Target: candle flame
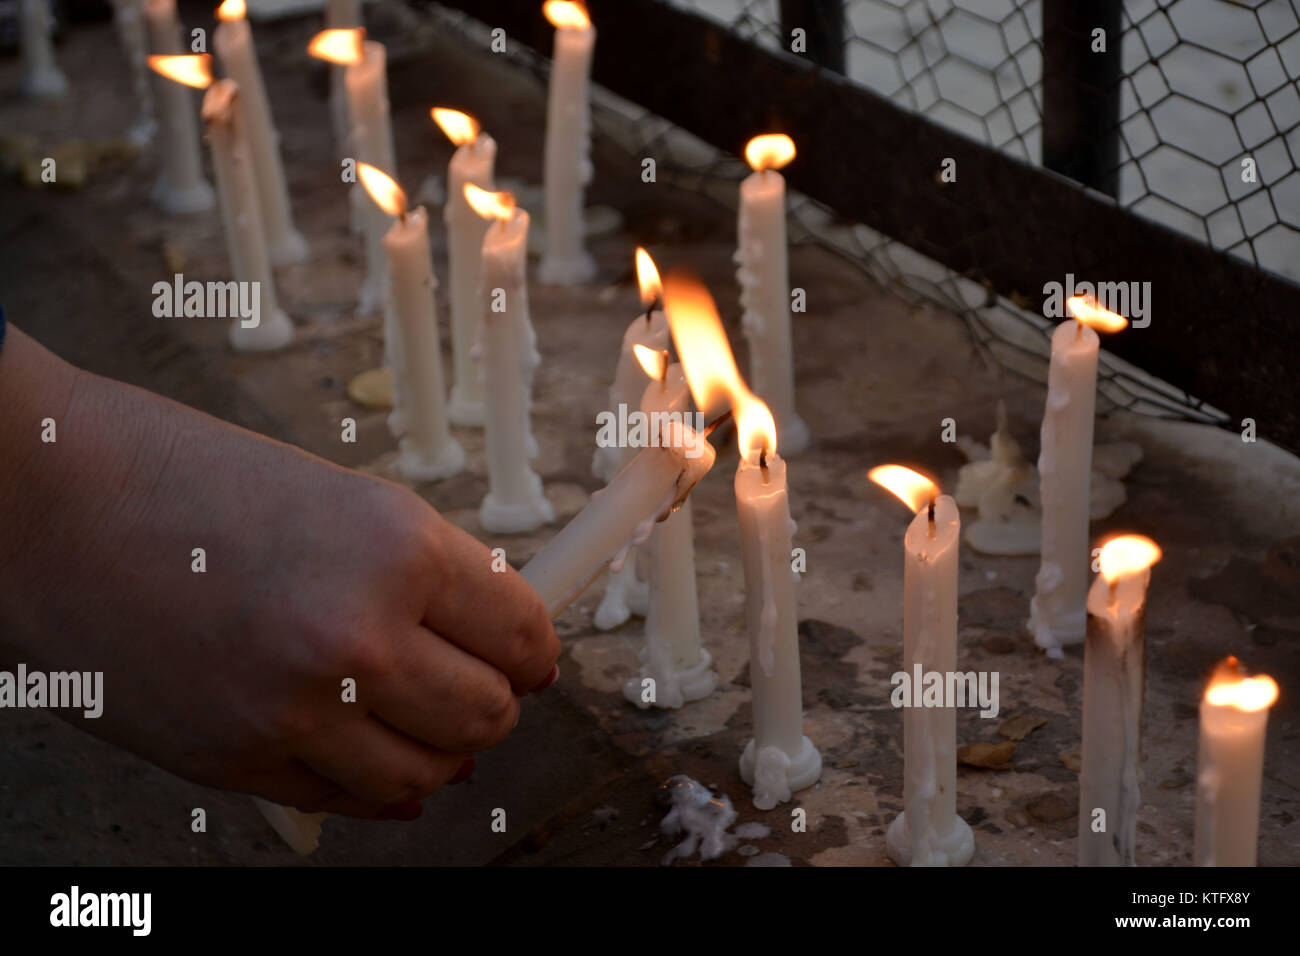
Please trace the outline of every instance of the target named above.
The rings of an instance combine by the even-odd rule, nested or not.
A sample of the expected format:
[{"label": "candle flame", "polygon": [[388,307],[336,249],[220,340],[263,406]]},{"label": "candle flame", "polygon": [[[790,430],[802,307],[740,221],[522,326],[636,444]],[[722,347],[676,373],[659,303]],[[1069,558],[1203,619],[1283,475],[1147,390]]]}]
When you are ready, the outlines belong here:
[{"label": "candle flame", "polygon": [[941,494],[938,485],[932,480],[918,472],[903,466],[889,464],[875,467],[868,472],[868,477],[874,482],[892,493],[906,504],[914,512],[918,512]]},{"label": "candle flame", "polygon": [[1093,298],[1085,296],[1070,296],[1066,303],[1071,315],[1078,321],[1098,331],[1111,333],[1120,331],[1127,326],[1128,320],[1123,316],[1101,307]]},{"label": "candle flame", "polygon": [[509,221],[514,214],[515,200],[512,193],[505,191],[496,192],[485,190],[471,182],[464,185],[464,195],[467,201],[476,214],[483,218],[495,218],[503,222]]},{"label": "candle flame", "polygon": [[1119,579],[1137,574],[1145,570],[1158,561],[1162,555],[1161,549],[1151,539],[1138,535],[1123,535],[1111,539],[1102,546],[1099,558],[1101,574],[1108,584],[1115,584]]},{"label": "candle flame", "polygon": [[742,455],[747,457],[764,452],[769,456],[774,455],[776,451],[777,439],[774,417],[766,404],[747,389],[742,394],[735,397],[733,408],[737,426],[739,447]]},{"label": "candle flame", "polygon": [[397,217],[404,215],[406,208],[406,198],[404,192],[392,178],[377,168],[365,162],[357,162],[357,169],[360,180],[366,191],[379,207],[390,215]]},{"label": "candle flame", "polygon": [[1270,677],[1263,675],[1252,678],[1246,676],[1243,668],[1235,657],[1228,657],[1217,666],[1205,693],[1206,702],[1215,706],[1229,706],[1244,712],[1255,712],[1269,708],[1277,699],[1279,692],[1278,684]]},{"label": "candle flame", "polygon": [[316,34],[308,44],[308,55],[339,65],[353,65],[362,62],[365,33],[364,28],[334,28],[324,30]]},{"label": "candle flame", "polygon": [[666,351],[653,349],[640,343],[633,346],[634,353],[641,367],[647,376],[654,381],[660,381],[666,373],[668,358]]},{"label": "candle flame", "polygon": [[216,12],[217,18],[223,21],[232,21],[244,19],[246,15],[246,5],[244,0],[223,0]]},{"label": "candle flame", "polygon": [[653,260],[644,248],[638,247],[635,254],[636,271],[642,304],[648,309],[657,301],[662,299],[662,285],[659,273]]},{"label": "candle flame", "polygon": [[463,112],[452,109],[435,107],[431,111],[431,116],[449,140],[458,146],[464,145],[474,142],[480,133],[481,127],[478,121],[473,117]]},{"label": "candle flame", "polygon": [[149,55],[148,60],[149,67],[166,78],[197,89],[205,89],[211,85],[214,80],[210,54],[199,54],[167,55]]},{"label": "candle flame", "polygon": [[585,29],[591,26],[591,21],[584,3],[567,0],[547,0],[543,4],[543,12],[547,20],[558,29]]},{"label": "candle flame", "polygon": [[781,169],[795,158],[795,145],[790,137],[784,134],[764,134],[752,138],[745,147],[744,153],[747,163],[756,171],[767,169]]}]

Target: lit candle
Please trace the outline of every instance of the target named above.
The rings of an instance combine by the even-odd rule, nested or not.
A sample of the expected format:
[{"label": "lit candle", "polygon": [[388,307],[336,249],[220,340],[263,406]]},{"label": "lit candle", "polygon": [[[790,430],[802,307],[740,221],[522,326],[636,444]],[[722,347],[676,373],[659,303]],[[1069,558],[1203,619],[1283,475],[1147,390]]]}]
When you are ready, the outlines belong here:
[{"label": "lit candle", "polygon": [[546,497],[540,477],[529,466],[531,383],[540,358],[536,349],[536,337],[529,317],[525,271],[529,215],[515,206],[512,194],[486,191],[468,182],[462,190],[471,207],[482,217],[497,220],[487,229],[482,246],[482,305],[479,350],[484,369],[485,391],[485,438],[490,488],[480,507],[479,518],[483,529],[495,533],[517,533],[529,531],[554,520],[554,509]]},{"label": "lit candle", "polygon": [[1081,297],[1071,297],[1067,303],[1074,318],[1059,324],[1052,337],[1046,405],[1041,430],[1039,469],[1042,511],[1041,532],[1041,561],[1028,625],[1036,644],[1054,658],[1063,657],[1062,647],[1083,642],[1086,628],[1086,601],[1088,585],[1090,484],[1099,339],[1095,330],[1114,332],[1126,326],[1127,320]]},{"label": "lit candle", "polygon": [[596,33],[583,3],[566,0],[548,0],[543,5],[543,13],[556,29],[551,74],[549,84],[544,169],[547,237],[546,250],[539,267],[539,278],[545,283],[563,285],[581,284],[596,275],[596,264],[584,247],[584,189],[591,180],[589,74]]},{"label": "lit candle", "polygon": [[465,183],[471,183],[487,191],[494,190],[494,164],[497,147],[493,138],[483,132],[474,118],[455,110],[434,107],[432,117],[442,130],[457,147],[449,163],[447,197],[444,211],[447,233],[454,379],[449,410],[450,421],[460,426],[481,427],[484,422],[484,394],[483,381],[474,354],[482,308],[480,294],[482,244],[489,225],[470,208],[464,194]]},{"label": "lit candle", "polygon": [[279,149],[279,138],[274,126],[258,62],[249,22],[245,17],[245,0],[224,0],[216,12],[219,22],[213,37],[214,48],[223,72],[238,84],[245,130],[254,165],[262,218],[272,264],[276,266],[305,261],[309,253],[307,243],[294,226],[285,176]]},{"label": "lit candle", "polygon": [[657,522],[664,521],[685,502],[690,492],[712,466],[717,456],[705,435],[680,422],[670,422],[657,434],[657,443],[643,449],[609,485],[594,494],[589,504],[520,571],[523,577],[540,594],[552,619],[579,596],[611,562],[624,561],[632,544],[645,542]]},{"label": "lit candle", "polygon": [[[157,105],[160,131],[161,165],[160,174],[151,196],[168,214],[182,214],[208,210],[214,205],[214,193],[202,174],[198,127],[192,92],[184,85],[155,79],[154,98]],[[174,0],[144,0],[150,52],[156,56],[182,54],[187,48],[182,45]]]},{"label": "lit candle", "polygon": [[741,454],[735,485],[746,590],[746,621],[749,640],[754,732],[741,757],[739,769],[743,780],[752,787],[754,806],[766,810],[791,799],[794,792],[813,785],[820,778],[822,763],[818,750],[803,733],[803,710],[791,542],[794,526],[789,509],[785,462],[776,453],[777,430],[767,406],[749,391],[739,374],[714,304],[706,289],[695,280],[677,275],[665,282],[665,312],[697,407],[712,408],[720,393],[727,395],[735,414]]},{"label": "lit candle", "polygon": [[68,83],[55,58],[51,36],[51,23],[46,0],[20,0],[21,30],[21,89],[26,96],[37,98],[57,98],[67,93]]},{"label": "lit candle", "polygon": [[1088,593],[1084,678],[1078,838],[1080,866],[1135,866],[1135,845],[1139,790],[1140,731],[1144,689],[1146,599],[1151,565],[1161,557],[1160,549],[1149,539],[1135,534],[1113,538],[1102,547],[1099,558],[1100,572]]},{"label": "lit candle", "polygon": [[[609,410],[619,421],[637,410],[649,380],[635,353],[637,347],[645,347],[657,353],[667,347],[669,336],[667,321],[659,306],[662,292],[659,274],[652,259],[644,249],[638,247],[635,259],[638,282],[645,312],[630,323],[625,332],[609,397]],[[621,626],[633,614],[647,614],[649,594],[647,583],[638,576],[637,560],[627,560],[618,572],[611,571],[607,577],[605,590],[594,617],[597,629],[608,630]],[[592,469],[595,476],[608,484],[636,453],[636,449],[620,444],[598,446],[593,457]]]},{"label": "lit candle", "polygon": [[[329,99],[331,123],[336,143],[346,151],[350,134],[346,91],[344,77],[347,68],[343,65],[332,63],[329,68],[330,74],[330,95]],[[324,25],[327,30],[359,28],[363,26],[361,15],[361,0],[326,0],[324,14]]]},{"label": "lit candle", "polygon": [[782,134],[766,134],[750,140],[745,149],[746,159],[754,172],[741,183],[738,229],[738,246],[734,258],[741,290],[742,328],[749,344],[750,372],[756,393],[771,409],[787,455],[805,450],[809,442],[808,428],[796,413],[792,349],[784,177],[778,172],[795,157],[793,140]]},{"label": "lit candle", "polygon": [[362,162],[357,167],[362,184],[376,204],[396,219],[383,239],[389,265],[393,308],[401,331],[404,387],[397,397],[410,405],[401,409],[401,419],[406,425],[406,434],[401,438],[397,469],[404,478],[433,482],[462,472],[466,457],[461,445],[451,436],[445,406],[441,356],[434,293],[436,287],[428,236],[428,216],[423,206],[407,212],[405,194],[391,178],[371,165]]},{"label": "lit candle", "polygon": [[[905,535],[903,673],[907,675],[948,674],[956,670],[957,638],[957,608],[960,519],[957,504],[929,479],[897,464],[872,468],[870,478],[900,498],[915,514]],[[886,831],[886,848],[890,859],[900,866],[963,866],[974,856],[974,836],[969,826],[956,812],[956,707],[922,705],[920,681],[914,681],[912,698],[904,709],[904,809]]]},{"label": "lit candle", "polygon": [[1217,667],[1200,706],[1200,728],[1194,862],[1198,866],[1256,866],[1258,831],[1266,728],[1269,709],[1278,697],[1278,685],[1270,676],[1246,677],[1236,658],[1229,657]]},{"label": "lit candle", "polygon": [[[691,507],[689,499],[673,514],[653,527],[648,546],[650,558],[649,595],[645,623],[645,641],[639,656],[639,675],[624,686],[625,698],[643,709],[653,706],[672,710],[709,695],[718,685],[710,654],[701,646]],[[650,380],[643,393],[640,409],[652,434],[658,434],[663,425],[674,420],[686,421],[690,404],[689,392],[681,365],[668,363],[668,351],[657,351],[638,344],[635,354]],[[647,680],[653,681],[653,694],[648,693]]]},{"label": "lit candle", "polygon": [[[364,28],[324,30],[314,36],[307,51],[314,57],[345,66],[344,82],[347,98],[350,134],[349,143],[354,159],[396,174],[395,153],[390,122],[386,74],[386,48],[378,42],[365,40]],[[363,315],[372,315],[383,310],[385,314],[385,364],[397,370],[402,366],[400,341],[391,310],[386,308],[386,278],[387,274],[383,238],[387,231],[390,217],[372,201],[359,185],[351,193],[362,229],[367,271],[359,295],[358,311]],[[390,421],[390,427],[401,428],[400,424]]]},{"label": "lit candle", "polygon": [[213,160],[233,279],[256,290],[257,314],[250,324],[238,316],[231,324],[228,337],[232,347],[241,351],[271,351],[290,344],[295,333],[291,319],[278,307],[275,284],[262,227],[255,173],[244,129],[239,88],[232,79],[213,81],[210,56],[204,53],[169,56],[151,56],[148,63],[154,71],[179,85],[206,90],[201,111]]}]

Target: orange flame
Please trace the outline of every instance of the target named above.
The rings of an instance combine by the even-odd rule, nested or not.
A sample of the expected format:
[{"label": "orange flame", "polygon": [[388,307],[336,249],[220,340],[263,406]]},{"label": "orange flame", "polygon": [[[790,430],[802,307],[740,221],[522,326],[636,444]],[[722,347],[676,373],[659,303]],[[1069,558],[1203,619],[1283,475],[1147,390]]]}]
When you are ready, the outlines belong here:
[{"label": "orange flame", "polygon": [[1219,664],[1206,690],[1205,701],[1214,706],[1229,706],[1244,712],[1256,712],[1271,707],[1279,696],[1278,684],[1270,677],[1263,675],[1253,678],[1245,676],[1245,671],[1235,657],[1229,657]]},{"label": "orange flame", "polygon": [[1072,316],[1078,321],[1093,328],[1097,331],[1111,333],[1120,331],[1127,326],[1128,321],[1125,317],[1101,307],[1093,298],[1085,296],[1071,296],[1067,300],[1066,304]]},{"label": "orange flame", "polygon": [[212,68],[212,56],[204,54],[164,55],[149,55],[148,60],[149,67],[166,78],[197,89],[205,89],[211,85],[214,78]]},{"label": "orange flame", "polygon": [[1114,584],[1121,578],[1137,574],[1145,570],[1158,561],[1162,555],[1161,549],[1148,537],[1137,535],[1123,535],[1111,539],[1104,544],[1100,552],[1099,561],[1101,574],[1108,584]]},{"label": "orange flame", "polygon": [[741,377],[720,319],[707,288],[696,277],[673,271],[666,279],[663,286],[664,307],[679,359],[697,408],[706,410],[715,408],[724,397],[734,406],[737,397],[748,391]]},{"label": "orange flame", "polygon": [[321,31],[313,37],[308,46],[308,55],[339,65],[353,65],[361,62],[363,58],[363,46],[365,38],[365,28],[334,28]]},{"label": "orange flame", "polygon": [[486,190],[472,183],[466,183],[464,187],[464,195],[467,201],[476,214],[483,218],[495,218],[504,223],[512,218],[515,208],[515,200],[512,193],[505,191],[494,192]]},{"label": "orange flame", "polygon": [[233,21],[244,19],[246,15],[246,5],[244,0],[223,0],[216,12],[217,18],[222,21]]},{"label": "orange flame", "polygon": [[941,494],[936,483],[927,477],[911,469],[898,465],[889,464],[875,467],[868,472],[868,477],[874,482],[892,493],[905,503],[914,512],[918,512]]},{"label": "orange flame", "polygon": [[756,171],[767,169],[781,169],[795,158],[795,146],[791,138],[784,134],[764,134],[752,138],[745,147],[744,153],[747,163]]},{"label": "orange flame", "polygon": [[648,309],[656,302],[661,300],[663,291],[659,273],[653,260],[644,248],[638,247],[635,254],[636,271],[642,304]]},{"label": "orange flame", "polygon": [[406,208],[406,197],[399,185],[389,176],[377,168],[365,162],[357,162],[357,169],[360,180],[366,191],[379,207],[390,215],[397,217],[404,216]]},{"label": "orange flame", "polygon": [[547,0],[543,4],[543,12],[547,20],[558,29],[585,29],[591,27],[591,21],[584,3],[567,0]]},{"label": "orange flame", "polygon": [[635,344],[634,349],[634,354],[646,375],[654,381],[661,381],[665,376],[668,364],[668,356],[666,350],[656,350],[641,344]]},{"label": "orange flame", "polygon": [[762,452],[772,455],[776,452],[777,438],[774,417],[766,404],[746,388],[744,393],[735,398],[733,408],[737,427],[739,447],[742,455],[747,456]]},{"label": "orange flame", "polygon": [[474,142],[480,133],[481,127],[478,121],[473,117],[463,112],[452,109],[435,107],[431,111],[431,116],[449,140],[458,146],[464,145]]}]

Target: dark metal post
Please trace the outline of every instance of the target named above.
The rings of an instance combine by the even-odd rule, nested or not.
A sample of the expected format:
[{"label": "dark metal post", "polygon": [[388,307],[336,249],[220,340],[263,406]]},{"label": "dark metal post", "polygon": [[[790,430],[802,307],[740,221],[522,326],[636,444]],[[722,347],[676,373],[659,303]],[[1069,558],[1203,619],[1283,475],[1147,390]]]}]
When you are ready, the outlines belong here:
[{"label": "dark metal post", "polygon": [[843,9],[843,0],[780,0],[780,10],[784,49],[790,51],[791,31],[799,27],[806,32],[807,52],[802,54],[821,67],[841,73],[845,73],[845,43]]},{"label": "dark metal post", "polygon": [[[1119,134],[1122,27],[1122,0],[1044,0],[1042,14],[1043,36],[1043,128],[1042,165],[1113,197],[1118,194]],[[1093,32],[1098,29],[1105,30],[1105,52],[1093,52]]]}]

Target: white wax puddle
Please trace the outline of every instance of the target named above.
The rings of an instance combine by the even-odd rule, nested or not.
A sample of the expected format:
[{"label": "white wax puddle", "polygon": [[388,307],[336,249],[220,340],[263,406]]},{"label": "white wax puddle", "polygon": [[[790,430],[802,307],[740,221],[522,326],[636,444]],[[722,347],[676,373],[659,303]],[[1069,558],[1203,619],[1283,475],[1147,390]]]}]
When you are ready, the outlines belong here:
[{"label": "white wax puddle", "polygon": [[766,838],[771,835],[771,829],[765,825],[756,821],[744,823],[736,827],[735,833],[739,838],[750,840]]},{"label": "white wax puddle", "polygon": [[755,856],[747,860],[745,866],[770,867],[788,867],[792,866],[790,859],[784,855],[779,853],[771,852]]},{"label": "white wax puddle", "polygon": [[774,746],[766,746],[758,749],[754,767],[753,800],[755,807],[762,810],[769,810],[791,799],[792,793],[789,784],[789,774],[790,758],[781,748]]},{"label": "white wax puddle", "polygon": [[758,855],[761,851],[757,847],[750,845],[746,845],[739,848],[737,852],[742,856],[749,857]]},{"label": "white wax puddle", "polygon": [[685,775],[674,775],[659,789],[660,802],[668,802],[670,809],[660,825],[661,832],[670,837],[685,831],[685,839],[662,857],[661,864],[667,866],[680,859],[687,859],[698,851],[701,862],[716,859],[737,846],[738,838],[726,831],[739,817],[727,795],[716,796],[705,786]]}]

